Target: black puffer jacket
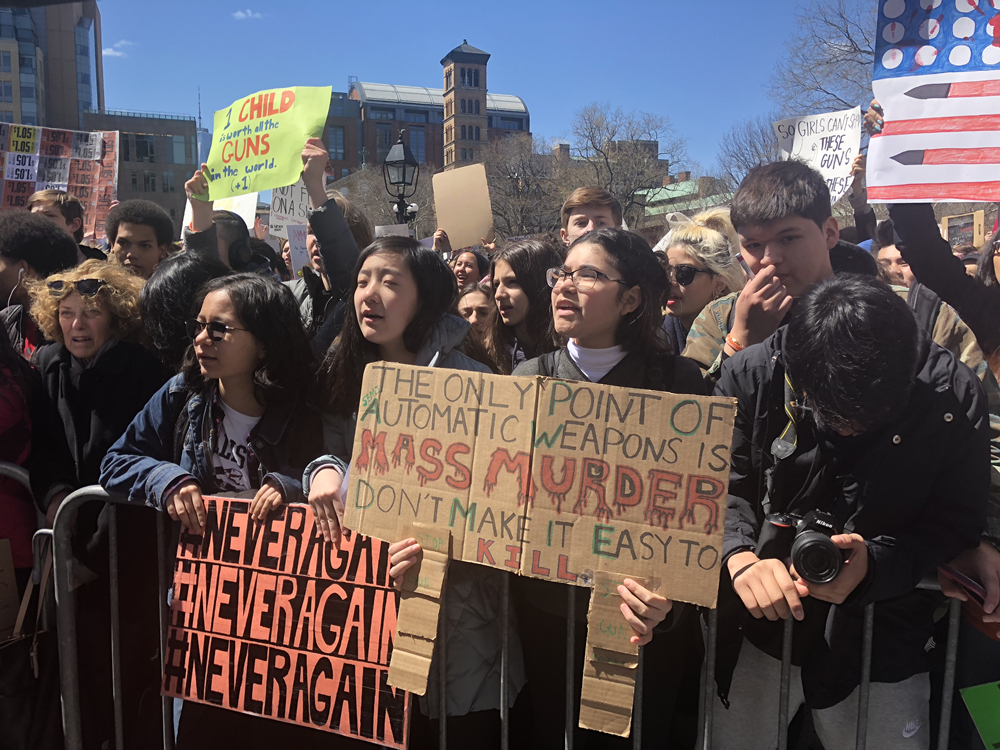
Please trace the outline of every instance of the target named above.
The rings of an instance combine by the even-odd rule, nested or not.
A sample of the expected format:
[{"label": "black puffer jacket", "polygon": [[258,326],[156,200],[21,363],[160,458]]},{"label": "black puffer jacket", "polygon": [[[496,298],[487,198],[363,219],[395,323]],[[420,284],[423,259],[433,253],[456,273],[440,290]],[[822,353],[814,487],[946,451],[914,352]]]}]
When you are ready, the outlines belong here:
[{"label": "black puffer jacket", "polygon": [[[872,678],[876,682],[897,682],[927,670],[924,647],[931,635],[933,611],[940,595],[915,590],[916,584],[940,565],[979,543],[990,484],[989,423],[986,398],[976,374],[944,349],[926,339],[922,340],[917,380],[903,417],[873,434],[838,440],[818,437],[807,422],[796,423],[796,447],[789,457],[776,459],[771,446],[789,424],[782,351],[784,327],[759,346],[750,347],[725,362],[715,394],[738,398],[724,548],[724,559],[741,550],[754,550],[766,512],[804,512],[816,508],[834,513],[846,533],[858,533],[868,542],[869,574],[841,606],[806,598],[804,620],[794,624],[793,663],[801,666],[806,702],[813,708],[829,707],[846,698],[859,683],[863,607],[876,602]],[[724,565],[719,600],[719,647],[716,677],[721,697],[726,698],[743,635],[775,658],[780,658],[783,623],[752,619],[734,592]]]}]

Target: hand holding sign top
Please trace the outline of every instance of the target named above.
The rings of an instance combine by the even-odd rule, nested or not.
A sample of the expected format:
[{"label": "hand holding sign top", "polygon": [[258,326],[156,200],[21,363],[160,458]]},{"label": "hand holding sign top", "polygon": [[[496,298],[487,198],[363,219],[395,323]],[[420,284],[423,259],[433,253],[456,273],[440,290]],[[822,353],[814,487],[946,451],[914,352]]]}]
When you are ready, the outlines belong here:
[{"label": "hand holding sign top", "polygon": [[339,546],[344,512],[344,505],[342,495],[343,476],[335,469],[330,466],[317,471],[312,479],[308,499],[309,504],[315,514],[317,522],[326,542]]},{"label": "hand holding sign top", "polygon": [[273,479],[266,479],[262,486],[257,492],[250,506],[250,514],[253,519],[259,522],[265,521],[269,512],[276,509],[281,506],[283,499],[279,486]]},{"label": "hand holding sign top", "polygon": [[393,587],[397,590],[401,589],[404,575],[409,568],[419,564],[422,558],[422,547],[413,537],[389,545],[390,565],[389,575],[393,580]]},{"label": "hand holding sign top", "polygon": [[329,160],[329,155],[321,139],[317,138],[310,138],[306,142],[301,155],[303,164],[302,179],[307,189],[311,208],[315,210],[324,205],[328,199],[325,190],[325,170]]},{"label": "hand holding sign top", "polygon": [[185,529],[197,535],[203,533],[206,516],[205,504],[198,483],[192,479],[179,485],[167,498],[165,503],[167,511],[171,519],[180,520]]},{"label": "hand holding sign top", "polygon": [[192,220],[190,229],[196,232],[205,231],[212,226],[213,203],[208,197],[209,193],[208,166],[203,163],[200,169],[195,171],[191,178],[185,182],[184,189],[192,210]]},{"label": "hand holding sign top", "polygon": [[623,585],[618,587],[618,591],[624,602],[621,606],[622,613],[636,635],[630,636],[630,642],[639,645],[646,645],[652,640],[654,628],[664,620],[672,608],[673,602],[657,594],[650,591],[633,580],[626,578]]},{"label": "hand holding sign top", "polygon": [[[1000,552],[987,542],[982,542],[977,548],[965,551],[949,563],[954,569],[981,583],[986,592],[986,597],[983,604],[984,615],[983,622],[1000,623],[1000,560]],[[947,596],[964,601],[968,600],[968,595],[962,587],[945,576],[939,573],[938,579],[943,593]]]}]

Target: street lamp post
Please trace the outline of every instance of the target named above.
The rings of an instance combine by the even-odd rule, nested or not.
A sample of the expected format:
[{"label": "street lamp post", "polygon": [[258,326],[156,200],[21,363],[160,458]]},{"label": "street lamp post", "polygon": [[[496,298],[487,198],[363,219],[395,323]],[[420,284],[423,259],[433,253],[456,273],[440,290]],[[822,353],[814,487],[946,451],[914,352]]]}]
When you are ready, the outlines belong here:
[{"label": "street lamp post", "polygon": [[407,224],[415,219],[417,211],[417,204],[408,204],[407,200],[415,194],[419,175],[419,164],[408,147],[403,140],[402,130],[398,140],[386,156],[383,165],[383,171],[385,184],[388,194],[396,199],[393,208],[399,221]]}]

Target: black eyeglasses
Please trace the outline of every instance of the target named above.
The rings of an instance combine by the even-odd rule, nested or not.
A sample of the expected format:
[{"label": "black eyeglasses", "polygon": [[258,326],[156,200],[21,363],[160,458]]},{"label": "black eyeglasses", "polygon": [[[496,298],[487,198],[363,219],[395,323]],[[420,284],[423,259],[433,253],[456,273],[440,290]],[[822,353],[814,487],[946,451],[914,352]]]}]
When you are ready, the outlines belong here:
[{"label": "black eyeglasses", "polygon": [[51,296],[55,297],[59,297],[72,290],[85,297],[91,297],[96,296],[100,289],[108,283],[102,279],[90,278],[74,281],[69,281],[57,280],[48,282],[47,287]]},{"label": "black eyeglasses", "polygon": [[593,289],[598,279],[602,278],[608,281],[628,286],[626,282],[620,279],[612,279],[602,272],[590,267],[584,267],[570,273],[565,268],[550,268],[546,273],[546,279],[550,288],[554,288],[561,280],[570,279],[577,288],[582,291],[588,291]]},{"label": "black eyeglasses", "polygon": [[686,286],[692,284],[699,273],[705,273],[711,275],[716,275],[709,269],[698,268],[691,265],[683,264],[675,266],[668,266],[669,270],[669,276],[681,286]]},{"label": "black eyeglasses", "polygon": [[227,333],[235,331],[246,331],[249,329],[242,329],[228,326],[218,321],[204,322],[194,319],[186,321],[186,330],[189,337],[193,340],[203,331],[207,329],[209,338],[214,342],[218,342],[223,340]]}]

